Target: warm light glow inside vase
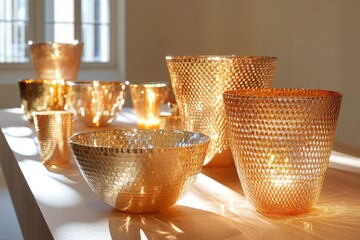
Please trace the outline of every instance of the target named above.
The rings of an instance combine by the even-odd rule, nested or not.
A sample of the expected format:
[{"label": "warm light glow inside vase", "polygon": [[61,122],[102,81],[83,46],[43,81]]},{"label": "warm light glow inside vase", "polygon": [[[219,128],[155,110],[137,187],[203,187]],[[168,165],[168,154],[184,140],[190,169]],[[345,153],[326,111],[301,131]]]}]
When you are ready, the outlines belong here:
[{"label": "warm light glow inside vase", "polygon": [[155,129],[159,128],[159,119],[162,107],[168,100],[169,94],[170,89],[168,84],[162,83],[145,83],[143,84],[130,84],[130,90],[133,106],[136,114],[137,120],[137,124],[139,129]]},{"label": "warm light glow inside vase", "polygon": [[253,89],[247,90],[228,91],[224,93],[224,99],[228,122],[232,150],[241,184],[246,197],[259,212],[270,214],[299,214],[307,211],[315,204],[319,197],[332,148],[338,116],[340,109],[342,95],[338,92],[319,90],[287,89]]},{"label": "warm light glow inside vase", "polygon": [[273,57],[218,56],[179,56],[175,57],[167,57],[166,59],[174,93],[184,124],[185,129],[189,131],[194,131],[203,133],[211,137],[211,142],[204,165],[218,167],[225,167],[233,164],[233,160],[228,139],[227,126],[222,94],[226,90],[250,88],[261,88],[270,87],[275,73],[277,58]]}]

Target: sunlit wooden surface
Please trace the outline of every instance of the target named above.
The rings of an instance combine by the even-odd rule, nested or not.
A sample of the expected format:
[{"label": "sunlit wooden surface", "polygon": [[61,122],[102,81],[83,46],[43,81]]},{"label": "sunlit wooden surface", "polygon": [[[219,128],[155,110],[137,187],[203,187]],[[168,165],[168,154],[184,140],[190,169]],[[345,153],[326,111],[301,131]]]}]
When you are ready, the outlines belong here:
[{"label": "sunlit wooden surface", "polygon": [[[245,199],[234,167],[222,168],[204,168],[192,190],[173,207],[164,212],[155,214],[127,214],[115,210],[98,199],[87,185],[74,164],[70,164],[65,168],[45,168],[39,158],[33,125],[28,122],[19,108],[0,110],[0,123],[2,134],[0,134],[0,160],[16,211],[25,238],[38,239],[48,238],[63,239],[360,239],[360,158],[333,151],[322,192],[319,201],[309,213],[297,216],[282,217],[264,216],[256,212]],[[106,128],[127,128],[136,126],[134,112],[130,109],[123,109],[115,124]],[[76,121],[76,132],[86,131],[90,129]]]}]

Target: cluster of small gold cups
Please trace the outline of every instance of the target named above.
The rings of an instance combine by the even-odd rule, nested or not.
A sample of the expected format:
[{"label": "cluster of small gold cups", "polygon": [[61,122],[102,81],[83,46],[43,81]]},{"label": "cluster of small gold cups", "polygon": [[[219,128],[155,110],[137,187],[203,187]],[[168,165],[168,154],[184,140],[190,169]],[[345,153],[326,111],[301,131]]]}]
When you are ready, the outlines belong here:
[{"label": "cluster of small gold cups", "polygon": [[[271,214],[297,214],[306,212],[314,205],[320,194],[333,143],[342,95],[338,92],[322,90],[290,89],[279,89],[271,88],[277,61],[277,57],[215,56],[192,56],[165,57],[182,125],[185,130],[148,130],[130,129],[104,130],[75,134],[70,139],[71,147],[80,171],[93,191],[108,204],[122,211],[139,213],[161,211],[171,206],[190,189],[202,167],[227,167],[235,164],[245,196],[259,212]],[[110,124],[116,117],[124,102],[125,84],[112,82],[106,84],[101,82],[74,82],[66,83],[62,80],[39,80],[30,79],[19,81],[22,107],[28,119],[32,121],[33,112],[52,110],[72,109],[86,125],[96,127]],[[40,66],[42,74],[70,73],[74,70],[63,71],[61,66],[73,66],[65,61],[63,65],[59,63],[51,71],[43,68],[48,62],[40,61],[40,57],[44,58],[47,46],[39,45],[32,55],[34,64]]]}]

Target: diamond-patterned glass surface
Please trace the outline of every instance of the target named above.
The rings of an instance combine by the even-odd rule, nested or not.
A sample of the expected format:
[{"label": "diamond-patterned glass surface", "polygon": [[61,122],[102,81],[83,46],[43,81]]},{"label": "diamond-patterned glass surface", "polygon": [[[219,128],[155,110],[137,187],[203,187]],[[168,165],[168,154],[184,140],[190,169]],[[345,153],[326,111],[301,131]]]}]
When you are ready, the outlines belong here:
[{"label": "diamond-patterned glass surface", "polygon": [[174,130],[133,130],[109,130],[83,133],[73,136],[70,141],[76,160],[81,172],[91,188],[100,198],[110,205],[122,211],[142,213],[161,211],[173,205],[180,198],[185,195],[196,179],[202,167],[205,157],[210,138],[204,134]]},{"label": "diamond-patterned glass surface", "polygon": [[183,118],[185,130],[194,131],[203,133],[211,137],[211,141],[205,162],[207,166],[224,167],[233,164],[233,159],[231,154],[227,131],[227,125],[223,103],[223,92],[229,90],[247,88],[258,88],[271,87],[271,83],[274,77],[277,58],[273,57],[252,57],[230,56],[181,56],[177,57],[167,57],[166,59],[174,93],[179,108],[180,114]]},{"label": "diamond-patterned glass surface", "polygon": [[58,166],[66,164],[70,162],[71,158],[71,149],[69,143],[69,139],[73,132],[74,122],[72,113],[64,111],[46,111],[44,112],[40,112],[34,113],[34,121],[36,133],[38,140],[38,146],[40,154],[43,164],[50,166]]},{"label": "diamond-patterned glass surface", "polygon": [[242,187],[246,196],[259,212],[274,214],[296,214],[308,211],[315,203],[319,197],[332,148],[336,125],[340,109],[342,94],[337,92],[322,90],[281,89],[255,89],[249,90],[228,91],[224,93],[224,101],[227,115],[231,146]]}]

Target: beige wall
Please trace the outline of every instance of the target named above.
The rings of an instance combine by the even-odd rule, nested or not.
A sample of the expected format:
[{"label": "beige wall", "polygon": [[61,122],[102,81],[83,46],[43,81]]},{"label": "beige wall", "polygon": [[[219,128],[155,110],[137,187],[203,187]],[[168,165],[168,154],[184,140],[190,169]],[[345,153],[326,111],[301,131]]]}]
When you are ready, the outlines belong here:
[{"label": "beige wall", "polygon": [[[184,0],[180,1],[170,0],[127,0],[125,8],[126,12],[125,23],[119,17],[119,54],[118,69],[110,73],[95,72],[100,76],[109,76],[134,82],[157,81],[170,81],[164,59],[166,55],[225,54],[250,55],[266,55],[277,56],[279,60],[274,87],[318,88],[342,91],[344,95],[341,113],[337,131],[336,141],[360,149],[360,110],[358,106],[360,102],[360,58],[360,1],[356,0],[270,0]],[[1,102],[8,99],[10,92],[0,91]],[[92,75],[81,68],[80,78],[85,79]],[[120,0],[118,12],[121,17],[122,6],[125,0]],[[4,78],[0,70],[0,82]],[[132,102],[128,97],[127,102]]]},{"label": "beige wall", "polygon": [[149,81],[170,81],[164,60],[165,55],[208,54],[269,55],[279,57],[279,62],[274,87],[320,88],[340,91],[344,94],[341,113],[337,131],[336,141],[360,149],[360,93],[360,13],[360,1],[354,0],[305,0],[301,1],[293,0],[189,0],[178,1],[160,0],[147,1],[137,0],[126,1],[127,7],[126,28],[126,79],[136,82]]}]

